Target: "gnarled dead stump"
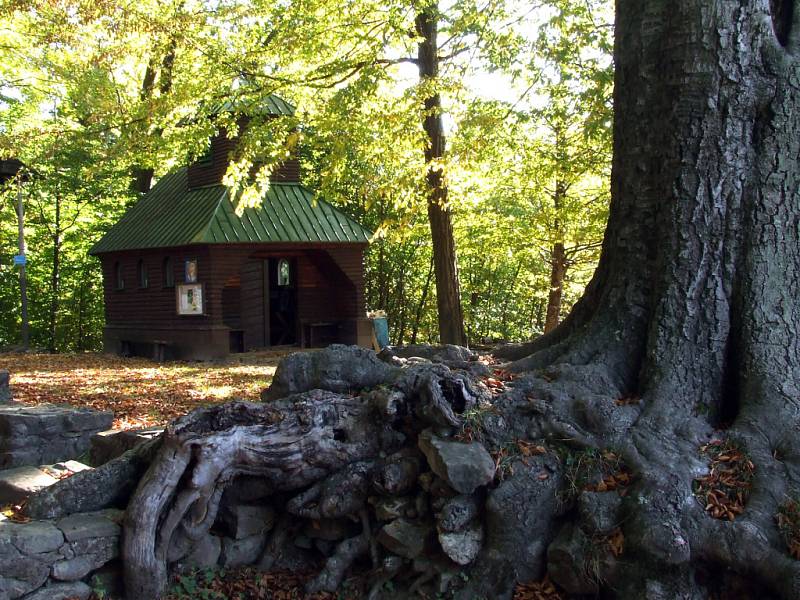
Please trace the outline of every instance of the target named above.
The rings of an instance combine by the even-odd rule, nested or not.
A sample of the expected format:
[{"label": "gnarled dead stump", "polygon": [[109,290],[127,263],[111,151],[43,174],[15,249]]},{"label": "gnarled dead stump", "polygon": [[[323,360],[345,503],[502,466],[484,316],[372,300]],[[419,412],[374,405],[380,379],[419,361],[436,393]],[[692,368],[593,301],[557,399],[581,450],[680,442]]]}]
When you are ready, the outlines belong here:
[{"label": "gnarled dead stump", "polygon": [[161,447],[130,501],[126,515],[123,554],[128,598],[158,598],[167,584],[167,552],[179,528],[192,537],[198,537],[209,529],[215,520],[222,491],[238,475],[256,475],[267,480],[277,492],[298,489],[318,481],[351,463],[377,456],[383,441],[376,425],[377,413],[367,401],[331,392],[313,391],[266,405],[239,402],[196,411],[176,421],[166,430]]}]

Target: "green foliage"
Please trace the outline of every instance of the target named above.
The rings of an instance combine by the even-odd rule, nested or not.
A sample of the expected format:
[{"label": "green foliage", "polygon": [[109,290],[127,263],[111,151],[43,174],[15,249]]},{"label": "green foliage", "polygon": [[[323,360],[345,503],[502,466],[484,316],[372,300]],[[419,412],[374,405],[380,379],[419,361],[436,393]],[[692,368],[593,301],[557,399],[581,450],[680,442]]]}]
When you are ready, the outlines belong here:
[{"label": "green foliage", "polygon": [[197,599],[202,600],[227,600],[228,596],[219,591],[210,588],[216,578],[225,578],[225,571],[216,569],[206,568],[207,569],[197,570],[187,574],[177,577],[175,583],[171,588],[169,596],[176,600],[193,600]]},{"label": "green foliage", "polygon": [[[594,267],[605,220],[609,186],[611,53],[610,1],[544,0],[536,9],[515,0],[457,0],[438,7],[442,61],[439,78],[421,82],[413,62],[418,44],[413,22],[422,5],[404,2],[308,0],[277,3],[258,0],[206,3],[199,0],[145,0],[134,5],[113,0],[0,4],[3,48],[0,64],[0,155],[18,157],[39,173],[23,190],[27,214],[32,344],[62,350],[98,348],[103,323],[101,273],[86,251],[138,196],[130,188],[134,171],[153,168],[155,178],[202,152],[214,131],[238,132],[237,114],[219,109],[223,102],[253,116],[225,180],[252,199],[267,182],[268,171],[289,153],[299,148],[306,182],[377,233],[366,262],[368,308],[387,311],[394,343],[435,341],[437,329],[430,242],[425,211],[423,97],[441,94],[450,151],[440,165],[450,191],[467,329],[471,340],[522,339],[541,333],[546,310],[553,244],[564,243],[568,260],[564,312],[580,294]],[[17,342],[19,327],[17,272],[9,263],[16,250],[15,189],[7,188],[0,197],[0,347]],[[264,119],[251,109],[275,92],[299,107],[296,116]],[[57,280],[53,280],[55,248],[61,254]],[[256,165],[258,173],[251,183],[246,176]],[[61,213],[56,226],[56,199]]]}]

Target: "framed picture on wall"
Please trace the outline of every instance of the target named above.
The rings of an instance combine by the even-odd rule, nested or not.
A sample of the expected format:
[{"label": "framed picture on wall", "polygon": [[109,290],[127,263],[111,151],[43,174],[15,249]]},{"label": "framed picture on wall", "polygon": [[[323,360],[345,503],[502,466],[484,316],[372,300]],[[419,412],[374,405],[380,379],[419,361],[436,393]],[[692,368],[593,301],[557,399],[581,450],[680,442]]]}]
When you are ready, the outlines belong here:
[{"label": "framed picture on wall", "polygon": [[185,272],[184,279],[186,283],[196,283],[198,278],[198,270],[197,259],[187,259],[185,262]]},{"label": "framed picture on wall", "polygon": [[176,289],[177,307],[177,313],[180,315],[204,315],[204,300],[203,285],[198,283],[191,284],[179,284]]}]

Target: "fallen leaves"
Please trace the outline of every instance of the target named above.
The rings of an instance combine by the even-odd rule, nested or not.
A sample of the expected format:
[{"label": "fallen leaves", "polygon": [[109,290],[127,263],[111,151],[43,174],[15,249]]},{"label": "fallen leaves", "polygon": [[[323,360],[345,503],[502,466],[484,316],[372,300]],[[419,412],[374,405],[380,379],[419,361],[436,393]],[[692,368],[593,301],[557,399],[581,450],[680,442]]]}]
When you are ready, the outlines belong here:
[{"label": "fallen leaves", "polygon": [[714,440],[700,448],[701,452],[710,456],[709,474],[694,480],[694,493],[703,505],[706,512],[714,518],[732,521],[739,515],[743,513],[752,485],[755,467],[751,460],[732,441]]},{"label": "fallen leaves", "polygon": [[547,450],[545,446],[524,440],[517,440],[516,444],[522,456],[526,457],[545,454]]},{"label": "fallen leaves", "polygon": [[615,400],[615,405],[620,406],[636,405],[640,403],[641,399],[638,395],[628,395],[622,397]]},{"label": "fallen leaves", "polygon": [[515,376],[512,372],[502,369],[494,369],[492,372],[492,376],[482,378],[482,381],[493,395],[498,395],[506,391],[507,388],[506,383],[512,381]]},{"label": "fallen leaves", "polygon": [[789,499],[780,506],[778,512],[775,517],[777,525],[785,541],[790,556],[796,560],[800,560],[800,500],[794,499]]},{"label": "fallen leaves", "polygon": [[120,429],[142,428],[161,425],[198,407],[238,399],[257,401],[261,392],[270,382],[278,361],[286,353],[272,352],[260,352],[234,355],[225,363],[175,362],[158,363],[142,358],[128,358],[96,353],[68,354],[0,354],[0,369],[9,369],[14,398],[28,404],[49,403],[91,407],[100,410],[112,410],[115,415],[114,427]]},{"label": "fallen leaves", "polygon": [[[594,484],[587,485],[585,489],[588,491],[600,492],[621,491],[630,484],[631,480],[630,474],[624,470],[619,471],[602,477],[600,481]],[[619,495],[625,495],[623,492]]]},{"label": "fallen leaves", "polygon": [[32,521],[29,517],[23,516],[24,503],[20,504],[11,504],[3,506],[0,506],[0,516],[1,516],[10,521],[18,523],[24,523]]},{"label": "fallen leaves", "polygon": [[633,481],[630,473],[618,455],[614,452],[610,450],[603,450],[600,454],[597,466],[602,473],[602,475],[597,482],[589,483],[583,488],[587,491],[596,492],[607,492],[616,491],[622,496],[626,495],[627,491],[625,488]]},{"label": "fallen leaves", "polygon": [[600,540],[602,544],[608,547],[613,556],[617,558],[623,554],[624,550],[624,544],[625,540],[621,529],[618,527]]},{"label": "fallen leaves", "polygon": [[513,596],[513,600],[565,600],[566,596],[551,582],[547,573],[542,580],[538,582],[521,583],[516,586]]},{"label": "fallen leaves", "polygon": [[309,595],[304,592],[304,587],[316,574],[311,571],[298,571],[278,570],[262,573],[251,567],[245,567],[234,569],[203,569],[176,577],[171,593],[166,596],[166,600],[183,600],[191,598],[205,598],[217,600],[329,600],[337,599],[355,600],[356,596],[343,591],[335,595],[325,592]]}]

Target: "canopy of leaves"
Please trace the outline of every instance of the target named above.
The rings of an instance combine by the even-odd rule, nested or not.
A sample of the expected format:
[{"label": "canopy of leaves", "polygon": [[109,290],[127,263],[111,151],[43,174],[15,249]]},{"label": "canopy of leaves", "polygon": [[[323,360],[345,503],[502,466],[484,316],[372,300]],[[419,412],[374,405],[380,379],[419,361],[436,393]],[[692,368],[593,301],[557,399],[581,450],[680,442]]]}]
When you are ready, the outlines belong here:
[{"label": "canopy of leaves", "polygon": [[[470,339],[525,338],[541,332],[553,242],[563,241],[570,259],[566,308],[575,300],[593,270],[607,207],[610,133],[611,48],[611,3],[601,0],[577,3],[549,0],[533,5],[512,0],[459,0],[439,6],[441,70],[438,80],[421,82],[416,71],[415,15],[429,4],[403,1],[261,0],[146,0],[132,4],[113,0],[0,2],[0,154],[21,159],[37,174],[21,187],[26,213],[33,344],[61,349],[86,349],[100,346],[103,317],[99,267],[85,252],[137,197],[130,183],[136,169],[153,169],[155,178],[202,153],[212,132],[244,133],[225,181],[245,189],[245,200],[255,202],[271,168],[291,152],[300,152],[305,182],[377,232],[367,262],[369,308],[387,310],[395,343],[435,339],[435,286],[431,282],[431,250],[424,209],[423,98],[435,91],[442,96],[449,151],[440,165],[449,186],[459,253],[464,307]],[[19,326],[17,274],[10,261],[16,249],[15,183],[8,183],[0,203],[0,346],[16,343]],[[278,94],[299,107],[294,117],[265,118],[256,108],[270,94]],[[253,118],[246,132],[238,132],[238,114]],[[558,204],[553,201],[556,188],[567,190]]]}]

